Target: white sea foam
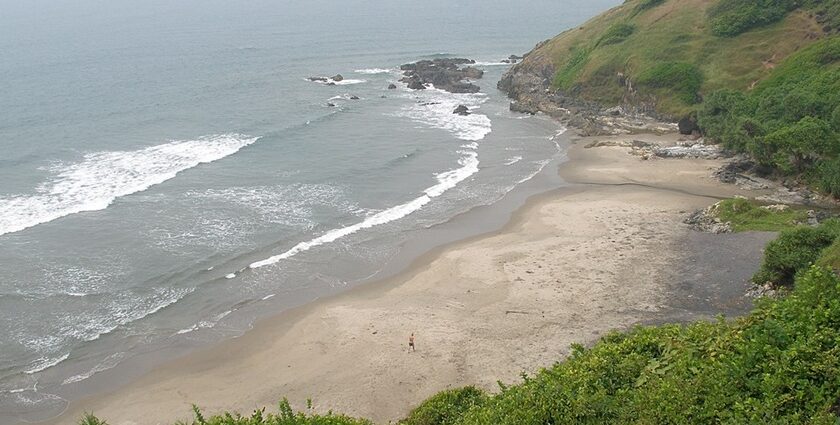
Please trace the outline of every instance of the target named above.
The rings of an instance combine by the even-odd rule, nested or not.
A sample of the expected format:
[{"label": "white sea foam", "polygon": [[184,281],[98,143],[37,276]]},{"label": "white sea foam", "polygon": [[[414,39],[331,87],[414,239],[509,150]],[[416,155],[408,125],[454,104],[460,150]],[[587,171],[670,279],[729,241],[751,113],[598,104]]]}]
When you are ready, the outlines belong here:
[{"label": "white sea foam", "polygon": [[0,235],[18,231],[75,213],[105,209],[119,197],[142,191],[176,176],[181,171],[234,154],[243,147],[255,142],[258,138],[232,134],[203,137],[197,140],[177,141],[133,151],[116,151],[89,153],[79,162],[50,167],[55,176],[38,186],[35,194],[0,198]]},{"label": "white sea foam", "polygon": [[270,294],[266,296],[262,298],[261,297],[261,301],[264,301],[272,298],[277,295],[275,294]]},{"label": "white sea foam", "polygon": [[47,369],[60,363],[68,358],[69,358],[70,353],[67,353],[59,357],[53,358],[44,357],[37,359],[30,369],[24,371],[25,374],[33,374]]},{"label": "white sea foam", "polygon": [[236,277],[235,273],[230,273],[224,276],[226,277],[224,278],[228,279],[232,279]]},{"label": "white sea foam", "polygon": [[510,66],[511,64],[512,63],[506,62],[499,62],[481,61],[477,61],[473,64],[476,66]]},{"label": "white sea foam", "polygon": [[117,352],[107,357],[100,363],[95,366],[90,370],[84,373],[72,376],[65,379],[61,385],[65,385],[82,381],[91,377],[97,373],[105,371],[116,367],[125,356],[125,353],[121,352]]},{"label": "white sea foam", "polygon": [[507,166],[512,165],[522,160],[523,159],[522,156],[515,156],[509,159],[503,164]]},{"label": "white sea foam", "polygon": [[477,153],[473,151],[459,151],[463,155],[459,160],[459,168],[436,174],[437,184],[424,190],[424,194],[410,201],[377,213],[358,223],[348,226],[332,230],[314,239],[300,243],[283,253],[252,263],[249,267],[253,269],[271,265],[317,246],[332,242],[343,237],[365,229],[391,222],[404,217],[418,210],[435,198],[447,191],[477,172],[479,162]]},{"label": "white sea foam", "polygon": [[[400,117],[404,117],[423,124],[448,131],[460,139],[470,141],[477,141],[482,139],[491,132],[491,120],[485,115],[478,112],[479,107],[487,100],[487,95],[482,93],[468,94],[455,94],[434,88],[424,90],[407,92],[406,96],[417,101],[404,107],[393,115]],[[467,106],[470,110],[470,115],[462,116],[452,112],[460,105]]]},{"label": "white sea foam", "polygon": [[354,71],[355,73],[372,75],[373,74],[379,74],[390,73],[395,70],[391,69],[375,68],[368,68],[366,69],[359,69]]},{"label": "white sea foam", "polygon": [[304,80],[309,81],[319,84],[326,85],[334,85],[338,86],[351,85],[366,83],[368,80],[360,79],[344,79],[340,81],[336,81],[328,77],[326,81],[318,80],[313,81],[308,79]]},{"label": "white sea foam", "polygon": [[216,315],[210,320],[201,321],[187,328],[182,329],[176,332],[176,335],[180,335],[192,332],[201,329],[205,329],[214,327],[217,323],[230,314],[233,313],[234,309],[232,309]]}]

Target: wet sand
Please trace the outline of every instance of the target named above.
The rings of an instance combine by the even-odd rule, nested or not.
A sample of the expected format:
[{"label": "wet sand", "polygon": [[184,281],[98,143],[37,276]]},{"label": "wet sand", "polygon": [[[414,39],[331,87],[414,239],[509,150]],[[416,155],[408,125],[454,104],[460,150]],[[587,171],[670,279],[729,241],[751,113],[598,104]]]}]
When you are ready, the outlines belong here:
[{"label": "wet sand", "polygon": [[[193,402],[209,413],[232,409],[244,413],[266,406],[270,409],[284,396],[300,409],[310,397],[317,411],[331,410],[386,423],[400,418],[423,399],[445,388],[475,384],[494,391],[497,380],[514,384],[522,371],[533,372],[565,357],[572,343],[590,344],[606,332],[642,323],[708,318],[718,313],[733,315],[747,311],[750,302],[743,297],[746,278],[757,268],[763,246],[771,234],[706,235],[693,232],[681,221],[692,211],[734,194],[756,195],[712,180],[711,171],[722,163],[718,160],[680,159],[641,160],[620,147],[584,148],[591,139],[581,139],[569,150],[569,161],[560,167],[560,175],[573,185],[530,199],[501,230],[428,252],[405,271],[389,279],[368,284],[264,320],[245,335],[170,362],[116,391],[72,403],[66,413],[49,423],[75,423],[82,411],[91,411],[111,424],[166,424],[189,417]],[[677,136],[615,136],[671,144]],[[409,333],[416,333],[417,352],[407,352]]]}]

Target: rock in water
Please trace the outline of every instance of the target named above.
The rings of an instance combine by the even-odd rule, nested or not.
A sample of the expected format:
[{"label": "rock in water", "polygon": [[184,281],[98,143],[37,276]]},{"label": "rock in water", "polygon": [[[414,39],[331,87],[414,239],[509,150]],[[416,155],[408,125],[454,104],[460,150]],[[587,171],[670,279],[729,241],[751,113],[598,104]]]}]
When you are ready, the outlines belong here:
[{"label": "rock in water", "polygon": [[387,89],[392,90],[396,89],[398,87],[394,84],[392,83],[388,85]]},{"label": "rock in water", "polygon": [[330,102],[330,103],[325,104],[329,107],[333,107],[337,106],[335,104]]},{"label": "rock in water", "polygon": [[351,100],[358,100],[361,98],[357,97],[359,96],[353,95],[348,98]]},{"label": "rock in water", "polygon": [[454,109],[453,114],[461,115],[462,116],[466,116],[470,114],[468,107],[464,105],[459,105]]},{"label": "rock in water", "polygon": [[315,76],[311,76],[307,78],[309,81],[318,82],[327,82],[329,78],[325,77]]},{"label": "rock in water", "polygon": [[405,76],[399,81],[406,83],[409,88],[416,89],[426,88],[429,83],[438,88],[453,93],[477,93],[481,87],[463,80],[468,79],[480,79],[483,75],[483,71],[470,66],[462,67],[460,66],[475,64],[474,60],[459,58],[449,58],[445,59],[423,60],[415,63],[405,64],[400,67]]},{"label": "rock in water", "polygon": [[330,78],[335,82],[339,82],[344,80],[344,77],[340,74],[338,74]]}]

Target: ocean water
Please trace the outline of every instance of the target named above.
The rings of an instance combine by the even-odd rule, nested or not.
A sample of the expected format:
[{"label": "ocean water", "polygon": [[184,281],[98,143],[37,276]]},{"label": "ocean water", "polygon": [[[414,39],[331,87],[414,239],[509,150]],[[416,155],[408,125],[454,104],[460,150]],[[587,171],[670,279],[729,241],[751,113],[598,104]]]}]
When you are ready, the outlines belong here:
[{"label": "ocean water", "polygon": [[[0,423],[45,419],[63,411],[69,395],[101,374],[162,347],[212,342],[240,334],[260,317],[349,287],[374,276],[421,233],[477,206],[492,204],[563,156],[562,127],[546,118],[513,114],[495,84],[507,67],[500,59],[528,51],[534,44],[617,4],[618,0],[454,1],[222,1],[218,0],[148,1],[106,0],[0,2],[0,260]],[[452,94],[437,90],[386,89],[400,77],[397,67],[404,62],[450,56],[474,58],[486,73],[478,94]],[[340,74],[346,79],[333,86],[306,80],[307,76]],[[451,113],[461,103],[474,112],[465,118]]]}]

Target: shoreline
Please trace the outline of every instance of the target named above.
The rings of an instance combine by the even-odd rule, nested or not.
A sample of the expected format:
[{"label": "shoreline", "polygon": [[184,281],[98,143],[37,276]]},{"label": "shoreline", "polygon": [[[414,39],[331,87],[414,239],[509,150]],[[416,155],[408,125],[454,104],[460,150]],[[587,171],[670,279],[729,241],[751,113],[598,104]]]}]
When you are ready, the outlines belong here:
[{"label": "shoreline", "polygon": [[[475,384],[491,390],[497,381],[515,382],[522,370],[532,372],[564,357],[571,342],[588,344],[612,329],[623,329],[634,324],[707,317],[716,307],[705,301],[673,303],[679,292],[668,281],[676,277],[667,266],[691,256],[680,247],[691,234],[680,222],[680,213],[707,205],[717,198],[740,194],[745,191],[710,180],[707,170],[716,160],[669,159],[643,162],[620,148],[582,148],[586,138],[574,144],[558,173],[571,185],[529,197],[499,230],[487,232],[431,249],[395,275],[367,283],[262,320],[241,337],[231,339],[165,363],[131,383],[107,395],[94,395],[73,403],[61,416],[42,423],[75,423],[82,411],[91,411],[110,423],[169,423],[189,417],[189,403],[196,403],[208,414],[231,409],[242,413],[273,404],[286,395],[298,409],[311,397],[318,412],[328,410],[371,418],[378,423],[400,418],[424,398],[448,387]],[[412,330],[418,333],[418,356],[408,358],[403,341]],[[717,262],[738,261],[756,268],[760,252],[749,258],[717,258]],[[649,140],[668,142],[676,136],[636,135]],[[760,246],[769,236],[751,236],[751,246]],[[737,246],[746,242],[735,235],[729,243]],[[712,267],[699,254],[698,267]]]}]

